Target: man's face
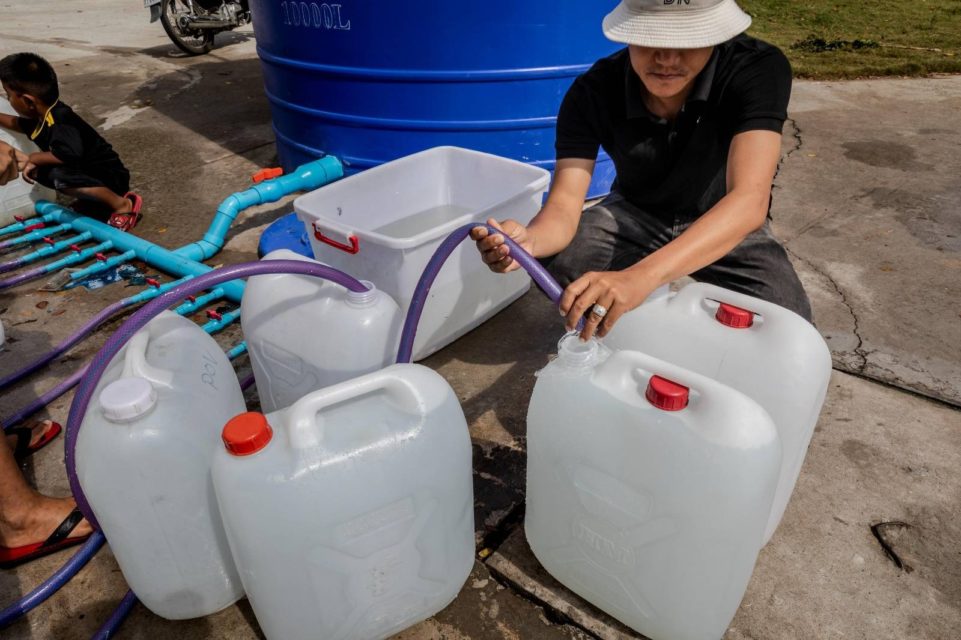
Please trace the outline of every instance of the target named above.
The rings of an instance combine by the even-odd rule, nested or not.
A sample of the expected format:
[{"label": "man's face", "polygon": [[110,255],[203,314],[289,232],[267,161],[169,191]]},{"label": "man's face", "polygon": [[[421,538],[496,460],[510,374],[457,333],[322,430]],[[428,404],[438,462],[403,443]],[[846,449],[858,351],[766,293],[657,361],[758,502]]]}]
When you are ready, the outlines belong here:
[{"label": "man's face", "polygon": [[703,70],[710,58],[714,47],[691,49],[658,49],[629,45],[630,58],[633,69],[637,73],[648,92],[654,96],[664,99],[675,97],[689,90],[698,74]]},{"label": "man's face", "polygon": [[11,106],[20,116],[30,118],[37,117],[38,113],[35,101],[31,96],[16,91],[10,88],[6,83],[2,83],[2,87]]}]

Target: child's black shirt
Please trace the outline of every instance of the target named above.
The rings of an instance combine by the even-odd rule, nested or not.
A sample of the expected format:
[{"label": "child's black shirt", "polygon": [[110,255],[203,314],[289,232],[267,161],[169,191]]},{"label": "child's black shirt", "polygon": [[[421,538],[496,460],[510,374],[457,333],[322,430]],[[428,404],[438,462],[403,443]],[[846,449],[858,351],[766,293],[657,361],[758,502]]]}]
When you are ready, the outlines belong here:
[{"label": "child's black shirt", "polygon": [[124,184],[129,180],[129,173],[112,147],[102,136],[67,105],[58,101],[51,109],[49,114],[52,118],[52,125],[44,118],[42,127],[37,130],[41,120],[18,118],[18,124],[22,132],[26,133],[41,150],[50,152],[68,167],[78,170],[95,178],[107,185]]}]

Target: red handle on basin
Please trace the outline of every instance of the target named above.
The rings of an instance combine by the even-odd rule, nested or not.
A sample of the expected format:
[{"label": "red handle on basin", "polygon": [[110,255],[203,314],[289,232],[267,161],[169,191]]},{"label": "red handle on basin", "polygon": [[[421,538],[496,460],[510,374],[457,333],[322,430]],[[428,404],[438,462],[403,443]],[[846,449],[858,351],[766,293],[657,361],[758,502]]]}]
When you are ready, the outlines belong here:
[{"label": "red handle on basin", "polygon": [[357,254],[359,251],[359,241],[357,237],[352,235],[347,235],[348,244],[340,242],[323,234],[323,233],[314,223],[313,228],[315,238],[321,242],[350,254]]}]

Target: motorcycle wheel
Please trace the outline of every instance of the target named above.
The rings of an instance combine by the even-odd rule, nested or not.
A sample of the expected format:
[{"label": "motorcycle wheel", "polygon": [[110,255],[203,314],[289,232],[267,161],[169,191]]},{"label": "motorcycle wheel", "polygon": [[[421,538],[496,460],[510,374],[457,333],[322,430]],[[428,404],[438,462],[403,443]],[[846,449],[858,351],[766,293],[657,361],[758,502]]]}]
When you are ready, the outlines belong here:
[{"label": "motorcycle wheel", "polygon": [[184,15],[190,15],[192,11],[188,3],[183,0],[162,0],[160,20],[167,35],[178,48],[190,55],[201,55],[209,52],[213,47],[214,35],[212,31],[183,29],[178,19]]}]

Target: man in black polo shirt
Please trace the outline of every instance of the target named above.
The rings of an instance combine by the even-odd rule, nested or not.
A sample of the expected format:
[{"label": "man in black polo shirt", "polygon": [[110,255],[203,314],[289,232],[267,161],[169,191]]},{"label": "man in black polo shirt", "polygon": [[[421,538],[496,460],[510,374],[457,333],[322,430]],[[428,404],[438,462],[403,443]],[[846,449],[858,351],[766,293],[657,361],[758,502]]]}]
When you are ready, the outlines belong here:
[{"label": "man in black polo shirt", "polygon": [[[598,62],[572,84],[561,106],[557,123],[555,175],[546,204],[527,227],[513,220],[489,221],[534,255],[543,259],[565,290],[559,305],[569,330],[590,310],[581,336],[606,335],[620,316],[638,306],[658,287],[686,275],[782,305],[811,320],[810,304],[783,247],[772,237],[767,220],[791,84],[790,64],[778,48],[742,34],[752,20],[731,0],[623,0],[602,22],[606,37],[630,46]],[[582,212],[599,145],[614,161],[617,177],[609,198]],[[490,269],[503,273],[518,268],[499,234],[489,234],[481,226],[471,233]]]}]

